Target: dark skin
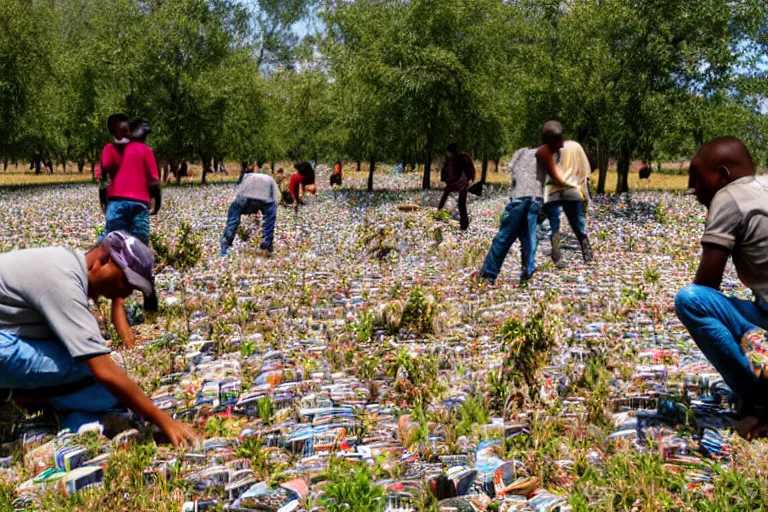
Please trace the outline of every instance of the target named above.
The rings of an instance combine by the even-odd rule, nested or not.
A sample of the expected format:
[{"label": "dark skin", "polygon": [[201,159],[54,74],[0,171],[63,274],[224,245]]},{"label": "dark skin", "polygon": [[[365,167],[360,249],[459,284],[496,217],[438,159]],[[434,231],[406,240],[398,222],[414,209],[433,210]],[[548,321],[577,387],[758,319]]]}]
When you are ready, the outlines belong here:
[{"label": "dark skin", "polygon": [[[703,205],[709,208],[716,193],[735,180],[755,174],[754,164],[742,144],[730,138],[716,140],[702,147],[691,162],[689,172],[695,181],[695,194],[698,201]],[[704,245],[701,260],[694,280],[695,284],[709,287],[715,289],[719,289],[730,252],[723,247],[712,245]]]},{"label": "dark skin", "polygon": [[[103,385],[115,398],[138,415],[158,426],[167,436],[175,447],[190,445],[194,442],[195,436],[187,425],[178,422],[156,407],[149,398],[114,361],[108,354],[87,359],[86,363],[96,381]],[[108,253],[103,247],[98,247],[86,254],[86,263],[88,271],[88,296],[92,299],[103,297],[116,301],[127,297],[133,290],[124,273],[110,258]],[[23,392],[15,393],[14,398],[18,403],[23,404],[38,399],[30,389]]]},{"label": "dark skin", "polygon": [[562,126],[559,122],[553,121],[549,121],[544,126],[542,130],[542,140],[543,144],[538,148],[535,154],[537,161],[546,169],[549,176],[556,185],[562,187],[569,187],[571,186],[564,182],[558,171],[555,160],[555,156],[562,148],[564,144]]},{"label": "dark skin", "polygon": [[[723,188],[735,180],[755,174],[754,163],[742,143],[736,139],[728,137],[717,139],[701,147],[691,162],[689,170],[690,177],[695,184],[695,195],[698,201],[709,209],[715,195]],[[731,254],[729,250],[717,245],[704,244],[701,259],[694,280],[695,284],[719,290],[727,262]],[[736,431],[747,440],[768,436],[768,424],[762,424],[758,417],[748,416],[737,422]]]},{"label": "dark skin", "polygon": [[[114,138],[118,140],[127,138],[130,139],[131,135],[130,125],[129,125],[128,121],[122,121],[114,124],[110,133]],[[116,168],[102,168],[102,172],[106,172],[110,175],[112,175],[119,170]],[[117,146],[122,151],[123,146]]]},{"label": "dark skin", "polygon": [[[136,346],[136,339],[127,317],[124,307],[125,302],[123,298],[119,298],[112,301],[111,316],[114,325],[119,337],[123,343],[129,350]],[[147,183],[148,190],[151,200],[150,215],[156,215],[161,207],[161,189],[159,180],[152,180]],[[117,128],[113,133],[114,136],[123,135],[123,124],[127,127],[129,137],[135,142],[145,143],[147,137],[143,133],[139,135],[134,135],[130,130],[128,122],[117,124]]]}]

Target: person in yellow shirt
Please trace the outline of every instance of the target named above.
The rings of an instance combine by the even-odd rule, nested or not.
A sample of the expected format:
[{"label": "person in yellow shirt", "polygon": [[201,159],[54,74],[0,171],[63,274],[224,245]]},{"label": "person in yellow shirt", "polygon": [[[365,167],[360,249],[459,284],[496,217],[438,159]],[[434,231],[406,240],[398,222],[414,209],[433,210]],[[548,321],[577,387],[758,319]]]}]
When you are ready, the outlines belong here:
[{"label": "person in yellow shirt", "polygon": [[551,227],[552,258],[554,263],[558,264],[562,260],[560,225],[560,209],[564,211],[571,227],[581,247],[584,261],[589,263],[593,258],[592,249],[586,231],[586,223],[584,213],[584,209],[589,203],[588,179],[591,172],[591,166],[588,158],[582,146],[576,141],[569,140],[564,142],[559,154],[559,161],[555,158],[546,159],[545,163],[548,168],[549,177],[545,192],[545,211]]}]

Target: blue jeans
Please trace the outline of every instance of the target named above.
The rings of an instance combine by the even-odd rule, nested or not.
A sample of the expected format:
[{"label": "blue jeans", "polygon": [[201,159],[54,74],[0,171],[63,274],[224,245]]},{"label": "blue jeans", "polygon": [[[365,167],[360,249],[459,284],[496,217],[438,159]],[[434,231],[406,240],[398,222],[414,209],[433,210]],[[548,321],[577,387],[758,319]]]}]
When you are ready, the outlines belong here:
[{"label": "blue jeans", "polygon": [[679,291],[675,299],[675,308],[677,315],[708,360],[720,374],[725,382],[735,394],[745,401],[768,401],[768,396],[762,396],[757,377],[752,369],[748,358],[741,348],[741,339],[744,334],[757,328],[768,329],[768,307],[763,308],[754,302],[727,297],[718,291],[705,286],[689,285]]},{"label": "blue jeans", "polygon": [[[29,390],[70,384],[93,377],[86,363],[75,361],[59,340],[26,340],[6,331],[0,331],[0,389]],[[100,384],[95,383],[69,394],[48,398],[48,403],[58,412],[67,415],[62,426],[76,432],[80,425],[99,420],[103,414],[118,407],[119,401]]]},{"label": "blue jeans", "polygon": [[561,209],[564,211],[571,227],[578,240],[581,241],[587,238],[586,229],[586,223],[584,215],[584,205],[583,201],[558,201],[549,203],[544,206],[545,213],[550,223],[551,229],[550,238],[560,231],[560,213]]},{"label": "blue jeans", "polygon": [[483,277],[495,280],[511,247],[516,240],[520,239],[521,244],[522,278],[526,279],[531,277],[535,269],[535,254],[537,246],[536,228],[538,216],[541,210],[542,199],[535,197],[523,197],[511,200],[506,206],[501,219],[499,230],[493,241],[481,271]]},{"label": "blue jeans", "polygon": [[116,231],[125,231],[141,241],[145,244],[149,245],[149,236],[150,230],[149,213],[147,205],[141,202],[137,201],[122,199],[110,199],[107,206],[106,213],[106,234]]},{"label": "blue jeans", "polygon": [[226,228],[221,240],[221,255],[226,255],[227,251],[233,242],[239,226],[241,216],[247,214],[254,214],[261,211],[263,215],[262,234],[262,240],[260,248],[271,252],[273,248],[274,229],[277,215],[277,206],[275,202],[265,202],[260,200],[243,197],[239,197],[229,206]]}]

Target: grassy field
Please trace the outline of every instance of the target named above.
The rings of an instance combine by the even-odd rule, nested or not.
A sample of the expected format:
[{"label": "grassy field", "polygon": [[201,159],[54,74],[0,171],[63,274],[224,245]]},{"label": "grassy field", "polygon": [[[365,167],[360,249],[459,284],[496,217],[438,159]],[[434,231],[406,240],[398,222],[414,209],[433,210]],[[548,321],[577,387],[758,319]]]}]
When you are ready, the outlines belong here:
[{"label": "grassy field", "polygon": [[[178,512],[184,502],[219,498],[218,511],[227,498],[220,483],[197,489],[198,471],[235,459],[250,466],[256,478],[272,488],[297,474],[306,480],[311,492],[301,510],[313,510],[327,497],[341,497],[350,507],[323,509],[382,512],[365,504],[379,498],[392,480],[427,485],[422,462],[474,452],[482,441],[499,441],[493,453],[576,512],[765,510],[768,499],[768,441],[746,442],[731,433],[724,406],[713,412],[692,403],[710,393],[695,382],[712,371],[674,313],[675,292],[692,281],[698,261],[705,209],[680,193],[640,192],[624,198],[597,197],[588,215],[596,263],[585,264],[572,236],[564,246],[564,268],[550,262],[550,241],[541,240],[534,280],[520,286],[520,258],[513,249],[494,287],[468,277],[485,259],[508,193],[496,186],[471,203],[472,224],[467,232],[433,209],[441,192],[422,193],[419,174],[394,176],[383,172],[375,177],[379,194],[347,189],[310,198],[297,216],[285,208],[278,213],[274,254],[268,259],[258,255],[258,224],[246,219],[227,258],[219,256],[219,243],[234,187],[168,187],[161,214],[151,219],[153,233],[172,248],[175,261],[185,249],[194,266],[180,273],[163,257],[157,279],[161,310],[135,327],[141,345],[133,350],[122,348],[109,327],[103,326],[133,379],[155,400],[177,397],[174,407],[202,439],[231,442],[231,452],[209,451],[204,463],[152,442],[152,429],[142,425],[140,436],[123,447],[91,434],[71,440],[92,456],[108,451],[102,484],[69,497],[55,487],[18,487],[54,463],[54,451],[39,450],[39,442],[21,443],[14,434],[0,449],[0,457],[14,455],[0,465],[0,511],[10,511],[22,492],[35,501],[27,510]],[[91,247],[104,217],[98,214],[94,186],[32,186],[17,193],[0,193],[0,249],[59,246]],[[265,446],[277,428],[287,436],[299,432],[301,410],[318,402],[314,390],[337,388],[341,382],[356,394],[341,396],[339,404],[371,405],[371,413],[356,413],[353,430],[335,423],[335,432],[361,445],[391,444],[397,451],[383,451],[363,473],[349,467],[354,459],[318,442],[312,459],[285,444]],[[220,414],[198,397],[209,370],[191,363],[198,340],[210,340],[215,362],[237,362],[239,370],[217,372],[214,380],[237,377],[245,394],[261,388],[268,375],[297,384],[295,401],[279,403],[273,390],[246,414]],[[685,176],[654,175],[650,182],[631,181],[632,187],[683,189]],[[415,512],[449,511],[427,493],[417,493]],[[724,449],[703,455],[703,429],[717,431]],[[675,404],[675,417],[657,416],[650,396]],[[346,173],[345,188],[365,187],[365,173]],[[273,375],[274,361],[274,350],[283,354],[282,370]],[[509,175],[492,173],[489,181],[507,186]],[[100,301],[94,311],[106,320],[110,304]],[[509,510],[498,499],[483,510]],[[189,238],[180,235],[182,222],[194,227]],[[644,414],[642,435],[630,422]],[[328,190],[327,174],[320,173],[320,190]],[[725,281],[733,284],[737,277],[729,265]],[[424,205],[413,211],[400,211],[398,205]],[[404,461],[402,449],[419,457]],[[142,299],[128,299],[133,312]],[[6,424],[21,414],[12,408]],[[4,411],[0,402],[0,437]]]},{"label": "grassy field", "polygon": [[[38,175],[28,171],[25,166],[9,166],[9,170],[5,172],[0,172],[0,187],[10,187],[80,183],[89,183],[93,181],[89,170],[82,173],[74,172],[63,172],[58,168],[54,174],[42,173]],[[654,173],[649,180],[640,180],[636,173],[630,173],[630,190],[684,191],[687,186],[687,176],[680,175],[658,174]],[[238,175],[239,169],[237,164],[228,164],[228,174],[208,174],[207,179],[210,183],[235,181]],[[500,185],[508,185],[510,176],[506,173],[489,172],[487,178],[488,183]],[[200,184],[200,166],[190,166],[192,176],[183,179],[182,184]],[[366,180],[369,173],[365,172],[358,173],[353,170],[354,165],[345,166],[345,177]],[[616,186],[617,174],[611,170],[608,175],[606,186],[608,192],[614,191]],[[432,172],[432,183],[436,188],[440,187],[439,172]],[[597,184],[598,174],[594,173],[591,178],[595,187]],[[282,164],[283,168],[289,169],[290,164]],[[168,183],[176,183],[173,177]],[[377,171],[377,175],[386,171]]]},{"label": "grassy field", "polygon": [[[631,190],[646,191],[682,191],[686,190],[688,180],[687,176],[677,175],[669,175],[653,174],[649,180],[640,180],[636,173],[630,173],[629,185]],[[510,178],[508,173],[504,173],[488,172],[486,181],[490,184],[506,186],[509,184]],[[616,190],[617,174],[613,171],[609,171],[606,183],[606,191],[610,193]],[[346,172],[344,176],[354,178],[367,179],[367,172]],[[433,171],[431,180],[433,185],[439,187],[440,179],[439,173]],[[591,177],[594,187],[597,187],[598,174],[595,172]]]}]

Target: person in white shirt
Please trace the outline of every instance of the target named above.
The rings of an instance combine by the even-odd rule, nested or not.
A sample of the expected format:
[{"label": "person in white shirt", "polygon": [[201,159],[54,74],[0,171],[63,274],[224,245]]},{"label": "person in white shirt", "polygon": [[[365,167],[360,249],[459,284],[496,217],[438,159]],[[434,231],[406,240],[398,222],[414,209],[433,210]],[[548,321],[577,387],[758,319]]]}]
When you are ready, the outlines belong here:
[{"label": "person in white shirt", "polygon": [[278,185],[272,177],[261,173],[248,172],[242,175],[237,192],[237,197],[229,207],[226,228],[221,240],[221,257],[225,256],[233,242],[240,223],[241,216],[245,214],[255,214],[259,212],[263,213],[262,238],[260,248],[269,254],[273,252],[274,229],[277,216],[277,208],[281,195]]}]

